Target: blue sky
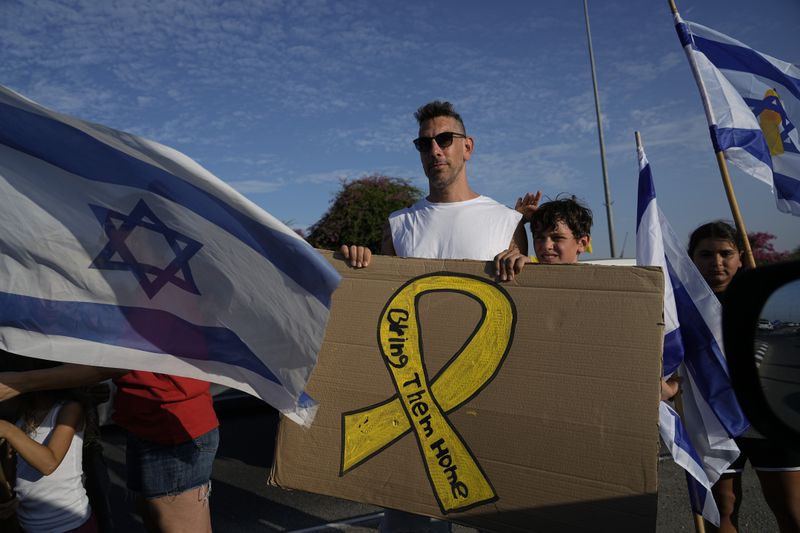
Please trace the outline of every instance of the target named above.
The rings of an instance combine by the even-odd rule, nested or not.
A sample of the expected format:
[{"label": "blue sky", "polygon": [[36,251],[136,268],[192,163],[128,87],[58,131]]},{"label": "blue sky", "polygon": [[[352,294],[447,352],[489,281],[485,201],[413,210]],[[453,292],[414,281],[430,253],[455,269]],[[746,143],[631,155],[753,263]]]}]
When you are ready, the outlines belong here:
[{"label": "blue sky", "polygon": [[[580,0],[392,2],[384,0],[102,1],[1,0],[0,83],[52,109],[151,138],[185,152],[276,217],[295,227],[308,227],[322,216],[341,181],[378,173],[407,178],[426,191],[428,186],[411,141],[418,131],[412,112],[427,100],[446,99],[455,103],[477,145],[467,173],[474,189],[509,205],[525,191],[540,189],[551,198],[566,191],[584,199],[595,212],[593,258],[610,255],[583,12]],[[666,0],[590,0],[589,6],[604,125],[618,254],[634,256],[637,170],[633,131],[640,130],[653,171],[660,206],[682,239],[698,224],[717,218],[730,218],[697,90],[675,33]],[[800,3],[796,0],[680,0],[682,17],[714,28],[780,59],[800,65]],[[748,230],[774,232],[779,251],[800,246],[800,219],[776,211],[770,188],[731,168],[735,188]]]},{"label": "blue sky", "polygon": [[800,280],[796,280],[782,286],[773,293],[766,302],[760,313],[760,318],[765,318],[771,321],[780,320],[784,322],[793,321],[800,322],[800,309],[798,309],[797,303],[800,299]]}]

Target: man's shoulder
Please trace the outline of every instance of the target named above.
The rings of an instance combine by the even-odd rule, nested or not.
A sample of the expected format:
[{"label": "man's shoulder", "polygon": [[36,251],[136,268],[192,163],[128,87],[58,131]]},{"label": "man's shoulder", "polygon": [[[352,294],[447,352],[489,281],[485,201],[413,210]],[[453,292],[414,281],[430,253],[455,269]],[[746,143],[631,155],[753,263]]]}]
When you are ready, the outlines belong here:
[{"label": "man's shoulder", "polygon": [[480,211],[489,216],[498,216],[503,215],[517,219],[522,217],[517,211],[487,196],[481,195],[477,197],[466,201],[447,203],[431,203],[424,197],[411,206],[393,212],[388,216],[389,220],[403,217],[415,213],[430,213],[430,216],[442,216],[447,217],[458,216],[458,213],[471,213],[475,211]]},{"label": "man's shoulder", "polygon": [[480,196],[477,200],[481,201],[476,203],[476,206],[484,210],[492,215],[502,216],[517,223],[522,217],[521,213],[512,208],[505,205],[487,196]]},{"label": "man's shoulder", "polygon": [[497,201],[492,198],[487,196],[482,195],[475,199],[476,205],[481,205],[500,208],[507,210],[513,211],[515,210]]},{"label": "man's shoulder", "polygon": [[409,213],[423,208],[431,204],[424,198],[422,198],[410,206],[395,211],[391,213],[388,218],[390,219],[402,216]]}]

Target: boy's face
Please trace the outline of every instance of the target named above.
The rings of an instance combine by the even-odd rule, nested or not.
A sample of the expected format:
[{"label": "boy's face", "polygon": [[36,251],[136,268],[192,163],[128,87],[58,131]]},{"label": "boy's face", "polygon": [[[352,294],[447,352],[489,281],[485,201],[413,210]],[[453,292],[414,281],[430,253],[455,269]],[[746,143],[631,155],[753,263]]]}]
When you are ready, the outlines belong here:
[{"label": "boy's face", "polygon": [[554,227],[544,230],[536,227],[533,240],[535,253],[540,263],[557,264],[577,263],[578,259],[578,254],[585,251],[590,237],[586,236],[576,239],[572,231],[563,221],[559,220]]}]

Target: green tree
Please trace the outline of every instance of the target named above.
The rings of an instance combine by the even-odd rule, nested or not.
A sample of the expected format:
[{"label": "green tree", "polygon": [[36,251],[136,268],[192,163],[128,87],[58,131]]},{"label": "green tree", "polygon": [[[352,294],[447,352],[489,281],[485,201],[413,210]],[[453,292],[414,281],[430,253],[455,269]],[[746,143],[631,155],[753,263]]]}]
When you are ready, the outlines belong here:
[{"label": "green tree", "polygon": [[382,233],[389,214],[394,211],[411,205],[423,196],[422,191],[413,185],[408,180],[380,175],[372,175],[352,181],[343,180],[341,189],[332,200],[330,208],[309,230],[308,241],[315,247],[334,250],[343,244],[359,244],[369,247],[373,253],[380,253]]}]

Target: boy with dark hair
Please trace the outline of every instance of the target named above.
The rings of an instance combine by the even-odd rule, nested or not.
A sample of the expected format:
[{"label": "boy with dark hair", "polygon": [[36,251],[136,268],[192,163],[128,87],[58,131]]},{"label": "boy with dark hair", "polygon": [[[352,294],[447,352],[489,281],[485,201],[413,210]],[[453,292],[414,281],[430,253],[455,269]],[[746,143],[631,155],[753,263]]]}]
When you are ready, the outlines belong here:
[{"label": "boy with dark hair", "polygon": [[[552,264],[566,264],[578,262],[578,255],[588,249],[591,239],[591,229],[593,217],[591,210],[578,201],[575,196],[547,202],[536,208],[533,202],[526,204],[517,201],[517,210],[523,213],[524,217],[530,220],[536,258],[539,263]],[[503,280],[509,280],[519,273],[530,258],[516,250],[507,250],[498,254],[495,262],[497,275]],[[526,198],[534,198],[529,193]]]},{"label": "boy with dark hair", "polygon": [[590,209],[578,202],[574,195],[572,198],[558,199],[545,203],[534,212],[531,218],[531,228],[536,256],[539,262],[552,264],[565,263],[577,263],[578,255],[586,250],[591,238],[592,214]]}]

